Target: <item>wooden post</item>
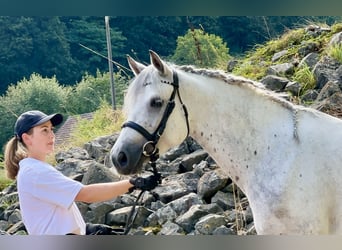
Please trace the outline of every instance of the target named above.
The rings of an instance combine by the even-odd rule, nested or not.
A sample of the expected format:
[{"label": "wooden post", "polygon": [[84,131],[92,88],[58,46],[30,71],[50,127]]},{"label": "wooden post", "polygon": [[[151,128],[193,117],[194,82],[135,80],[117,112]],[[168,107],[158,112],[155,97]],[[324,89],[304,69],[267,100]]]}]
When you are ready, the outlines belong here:
[{"label": "wooden post", "polygon": [[106,35],[108,56],[108,61],[110,77],[111,90],[112,106],[113,110],[116,110],[115,91],[114,79],[113,70],[112,55],[112,51],[110,35],[109,17],[107,16],[105,16]]}]

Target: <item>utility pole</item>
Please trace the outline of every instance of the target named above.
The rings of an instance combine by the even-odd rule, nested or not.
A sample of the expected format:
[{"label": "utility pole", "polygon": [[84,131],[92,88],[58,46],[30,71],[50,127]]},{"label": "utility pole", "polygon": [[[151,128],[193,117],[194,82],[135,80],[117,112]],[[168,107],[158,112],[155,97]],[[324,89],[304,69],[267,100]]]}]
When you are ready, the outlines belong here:
[{"label": "utility pole", "polygon": [[109,18],[110,17],[106,16],[105,17],[106,34],[108,57],[108,62],[110,77],[111,90],[112,106],[113,110],[116,110],[115,91],[114,80],[113,70],[112,55],[112,51],[110,35]]}]

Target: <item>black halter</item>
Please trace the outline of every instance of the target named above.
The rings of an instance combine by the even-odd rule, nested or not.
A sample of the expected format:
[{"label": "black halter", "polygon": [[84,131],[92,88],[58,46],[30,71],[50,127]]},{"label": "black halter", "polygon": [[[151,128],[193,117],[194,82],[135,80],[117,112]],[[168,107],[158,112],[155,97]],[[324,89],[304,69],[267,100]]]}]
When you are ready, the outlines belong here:
[{"label": "black halter", "polygon": [[[183,109],[186,120],[187,130],[187,138],[189,134],[189,128],[188,113],[186,107],[183,103],[179,91],[179,82],[177,73],[173,69],[173,82],[161,81],[163,83],[169,84],[173,86],[173,91],[170,97],[162,118],[158,126],[153,134],[151,134],[144,128],[140,125],[132,121],[128,121],[123,124],[121,128],[127,127],[131,128],[135,130],[141,134],[147,141],[143,147],[143,155],[150,158],[150,164],[153,169],[153,174],[159,178],[159,183],[161,183],[161,176],[158,172],[156,166],[156,161],[159,157],[158,150],[156,146],[160,138],[163,133],[166,126],[167,121],[173,110],[175,106],[175,100],[176,92],[179,99]],[[133,214],[135,210],[135,206],[138,202],[142,195],[143,191],[141,191],[127,219],[126,228],[123,234],[127,235],[134,222],[135,218]]]},{"label": "black halter", "polygon": [[167,121],[173,110],[175,106],[175,97],[177,93],[179,99],[183,109],[186,120],[187,130],[187,138],[189,134],[189,128],[188,113],[186,107],[183,103],[179,91],[179,82],[177,72],[173,69],[173,82],[161,81],[163,83],[169,84],[173,86],[173,91],[170,97],[165,110],[162,118],[158,126],[153,134],[151,134],[144,128],[140,125],[132,121],[128,121],[123,124],[122,128],[126,127],[130,127],[138,132],[148,140],[143,147],[143,154],[151,159],[156,157],[158,153],[156,146],[160,138],[163,133],[166,126]]}]

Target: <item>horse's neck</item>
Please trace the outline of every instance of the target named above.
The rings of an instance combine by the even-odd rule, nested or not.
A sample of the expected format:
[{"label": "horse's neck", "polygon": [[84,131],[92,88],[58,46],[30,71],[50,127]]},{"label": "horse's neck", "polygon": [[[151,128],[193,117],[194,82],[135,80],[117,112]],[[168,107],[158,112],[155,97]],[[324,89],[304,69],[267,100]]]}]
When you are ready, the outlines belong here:
[{"label": "horse's neck", "polygon": [[231,178],[241,184],[240,186],[243,190],[251,175],[255,175],[259,168],[263,168],[271,155],[282,150],[279,146],[279,142],[280,138],[289,138],[293,139],[294,127],[295,125],[292,110],[283,106],[280,102],[276,102],[267,96],[245,86],[232,85],[215,79],[205,79],[193,81],[189,78],[185,83],[181,84],[181,94],[184,95],[184,102],[188,109],[190,126],[190,134],[214,159]]}]

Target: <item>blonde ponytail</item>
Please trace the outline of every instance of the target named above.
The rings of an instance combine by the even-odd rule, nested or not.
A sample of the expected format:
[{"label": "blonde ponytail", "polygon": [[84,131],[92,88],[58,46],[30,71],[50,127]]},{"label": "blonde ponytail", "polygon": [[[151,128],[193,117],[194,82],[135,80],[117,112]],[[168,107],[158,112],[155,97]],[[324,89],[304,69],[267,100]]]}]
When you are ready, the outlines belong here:
[{"label": "blonde ponytail", "polygon": [[8,141],[5,148],[4,163],[6,171],[7,177],[13,180],[16,179],[19,169],[19,162],[26,157],[27,154],[25,148],[22,144],[18,139],[17,137],[14,137]]}]

